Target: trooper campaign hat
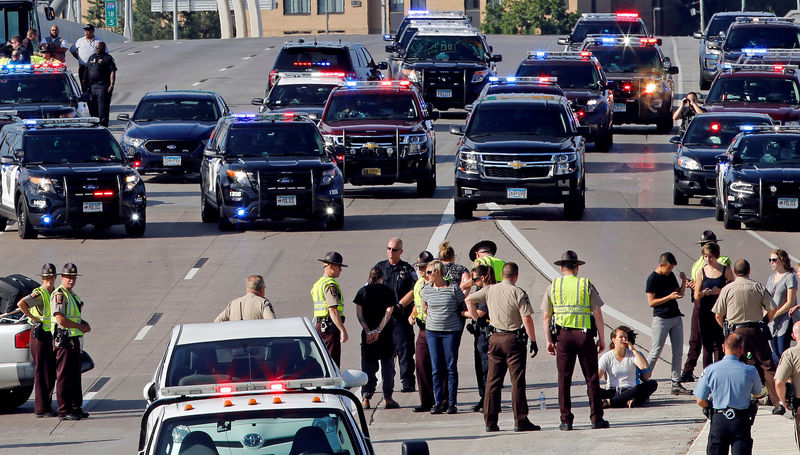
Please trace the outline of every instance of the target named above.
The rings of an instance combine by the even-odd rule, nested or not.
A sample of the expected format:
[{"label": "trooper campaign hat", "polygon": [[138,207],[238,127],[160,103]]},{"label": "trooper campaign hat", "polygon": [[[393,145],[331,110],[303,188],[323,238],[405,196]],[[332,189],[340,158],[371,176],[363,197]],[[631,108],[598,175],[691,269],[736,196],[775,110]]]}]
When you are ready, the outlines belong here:
[{"label": "trooper campaign hat", "polygon": [[710,230],[707,230],[702,233],[700,241],[696,243],[700,245],[704,245],[707,243],[716,243],[722,240],[717,238],[714,232]]},{"label": "trooper campaign hat", "polygon": [[427,264],[435,260],[434,256],[429,251],[425,250],[419,254],[418,261],[412,265],[415,267],[419,267],[419,266]]},{"label": "trooper campaign hat", "polygon": [[477,257],[477,253],[484,250],[489,252],[493,257],[497,251],[497,245],[493,241],[487,240],[483,240],[473,245],[469,252],[469,257],[471,261],[475,261]]},{"label": "trooper campaign hat", "polygon": [[561,259],[554,262],[554,264],[560,266],[567,265],[578,266],[583,265],[586,263],[578,259],[577,253],[571,250],[568,250],[562,254]]},{"label": "trooper campaign hat", "polygon": [[55,265],[51,263],[47,263],[42,266],[42,268],[41,272],[39,276],[42,277],[55,277],[57,274]]},{"label": "trooper campaign hat", "polygon": [[344,267],[348,266],[342,263],[343,259],[342,255],[340,253],[333,251],[335,252],[328,252],[324,259],[317,259],[326,264],[338,265]]},{"label": "trooper campaign hat", "polygon": [[68,263],[63,266],[61,275],[69,277],[70,276],[74,277],[77,276],[83,276],[79,274],[78,275],[78,270],[76,265],[72,263]]}]

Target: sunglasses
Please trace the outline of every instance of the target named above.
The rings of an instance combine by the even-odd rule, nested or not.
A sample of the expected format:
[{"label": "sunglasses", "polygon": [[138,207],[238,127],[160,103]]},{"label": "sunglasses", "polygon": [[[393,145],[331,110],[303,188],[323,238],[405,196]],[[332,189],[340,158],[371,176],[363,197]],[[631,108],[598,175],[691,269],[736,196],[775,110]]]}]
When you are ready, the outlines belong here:
[{"label": "sunglasses", "polygon": [[778,262],[779,260],[779,258],[770,258],[767,260],[771,263]]},{"label": "sunglasses", "polygon": [[431,275],[435,272],[432,270],[427,270],[426,273],[427,275]]},{"label": "sunglasses", "polygon": [[387,245],[387,251],[398,252],[402,250],[398,248],[396,248],[388,247]]}]

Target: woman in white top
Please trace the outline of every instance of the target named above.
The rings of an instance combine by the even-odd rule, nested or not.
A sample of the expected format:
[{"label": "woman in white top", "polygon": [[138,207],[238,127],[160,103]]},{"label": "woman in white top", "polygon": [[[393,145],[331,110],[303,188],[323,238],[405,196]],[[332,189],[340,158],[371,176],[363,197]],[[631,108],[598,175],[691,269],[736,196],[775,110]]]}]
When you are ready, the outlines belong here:
[{"label": "woman in white top", "polygon": [[610,350],[601,356],[598,365],[600,378],[606,377],[607,389],[600,389],[604,408],[613,407],[638,407],[647,400],[657,388],[656,380],[646,380],[640,383],[638,376],[639,371],[647,370],[648,364],[644,356],[634,348],[636,334],[633,330],[625,326],[620,326],[611,333]]}]

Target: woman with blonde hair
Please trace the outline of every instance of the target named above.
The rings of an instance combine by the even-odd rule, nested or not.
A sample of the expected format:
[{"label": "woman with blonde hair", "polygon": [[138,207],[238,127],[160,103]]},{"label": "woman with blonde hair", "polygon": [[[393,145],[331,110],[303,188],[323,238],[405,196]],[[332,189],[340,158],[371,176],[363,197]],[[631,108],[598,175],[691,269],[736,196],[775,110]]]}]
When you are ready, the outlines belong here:
[{"label": "woman with blonde hair", "polygon": [[791,341],[791,329],[792,315],[795,311],[798,285],[798,279],[794,272],[787,252],[781,249],[770,250],[769,262],[774,273],[769,276],[766,285],[767,291],[772,295],[773,299],[778,306],[778,310],[769,325],[772,336],[770,342],[774,353],[779,359],[785,350],[789,348]]}]

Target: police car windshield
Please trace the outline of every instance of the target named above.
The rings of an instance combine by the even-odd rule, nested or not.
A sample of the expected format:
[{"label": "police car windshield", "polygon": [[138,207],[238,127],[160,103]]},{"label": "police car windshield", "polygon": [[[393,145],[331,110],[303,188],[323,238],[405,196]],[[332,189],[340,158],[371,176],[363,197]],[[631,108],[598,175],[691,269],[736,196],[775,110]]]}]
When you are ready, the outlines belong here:
[{"label": "police car windshield", "polygon": [[277,84],[270,92],[268,97],[267,104],[272,107],[287,106],[298,106],[302,105],[309,106],[324,106],[327,101],[329,94],[336,85],[330,84]]},{"label": "police car windshield", "polygon": [[[349,455],[361,454],[349,417],[339,410],[317,405],[310,409],[312,395],[308,394],[309,409],[265,409],[249,411],[223,412],[233,408],[222,408],[220,398],[210,398],[208,403],[196,408],[215,410],[198,415],[185,414],[165,421],[161,426],[154,453],[162,455],[172,455],[196,453],[208,453],[233,454],[248,453],[258,448],[254,453],[267,453],[276,455],[305,454],[326,454]],[[272,402],[272,396],[255,396],[257,402]]]},{"label": "police car windshield", "polygon": [[308,47],[291,47],[283,49],[279,54],[274,65],[274,69],[283,72],[294,72],[317,71],[323,70],[330,71],[351,71],[350,59],[345,48],[323,48],[310,46]]},{"label": "police car windshield", "polygon": [[759,27],[749,26],[733,27],[723,45],[723,50],[728,51],[740,51],[745,48],[800,48],[800,34],[795,26],[776,26],[765,25]]},{"label": "police car windshield", "polygon": [[721,17],[715,17],[712,21],[708,26],[707,37],[718,37],[721,32],[726,33],[731,24],[735,21],[735,16],[723,16]]},{"label": "police car windshield", "polygon": [[641,47],[621,46],[610,46],[606,48],[600,47],[592,47],[591,50],[593,56],[597,58],[605,73],[637,73],[659,72],[662,70],[660,58],[654,46]]},{"label": "police car windshield", "polygon": [[215,122],[220,118],[220,113],[216,102],[212,99],[201,99],[197,98],[187,99],[173,99],[151,98],[141,100],[135,111],[132,120],[136,122],[167,121],[210,122]]},{"label": "police car windshield", "polygon": [[23,145],[26,164],[67,164],[87,162],[108,163],[123,163],[123,157],[121,149],[108,130],[102,129],[66,129],[30,131],[24,136]]},{"label": "police car windshield", "polygon": [[762,117],[750,118],[743,116],[733,118],[696,117],[690,122],[683,139],[683,145],[688,146],[698,146],[718,148],[718,147],[727,148],[735,136],[741,132],[740,127],[743,125],[767,125],[771,124],[769,120]]},{"label": "police car windshield", "polygon": [[458,61],[483,61],[485,58],[482,40],[476,36],[416,36],[408,46],[406,53],[406,58],[410,59],[431,60]]},{"label": "police car windshield", "polygon": [[0,104],[21,104],[46,103],[69,104],[72,92],[66,76],[62,74],[50,74],[34,75],[27,74],[23,75],[0,75]]},{"label": "police car windshield", "polygon": [[617,35],[646,35],[646,31],[644,30],[641,22],[637,20],[627,20],[617,21],[613,20],[605,21],[587,21],[583,20],[578,22],[571,36],[571,41],[576,42],[581,42],[590,34]]},{"label": "police car windshield", "polygon": [[566,63],[550,61],[545,61],[532,64],[521,64],[517,71],[516,76],[520,77],[525,76],[537,77],[546,76],[557,78],[557,83],[561,88],[574,89],[582,89],[595,90],[599,89],[600,76],[594,65],[589,61],[581,63]]},{"label": "police car windshield", "polygon": [[794,79],[779,77],[756,77],[719,77],[714,83],[707,96],[706,103],[717,103],[724,102],[776,104],[796,105],[800,103],[800,94],[797,83]]},{"label": "police car windshield", "polygon": [[257,122],[237,124],[232,126],[227,136],[227,144],[225,149],[230,156],[237,157],[266,157],[289,156],[305,156],[318,157],[324,155],[324,143],[321,136],[314,125],[304,122],[279,122]]},{"label": "police car windshield", "polygon": [[364,93],[356,90],[348,92],[339,93],[331,97],[324,119],[325,122],[333,122],[353,120],[387,120],[418,121],[420,117],[414,98],[410,91],[403,91],[392,93],[392,91]]},{"label": "police car windshield", "polygon": [[492,136],[544,136],[554,138],[561,138],[566,137],[569,130],[569,122],[564,113],[557,105],[514,103],[490,103],[477,105],[466,131],[466,136],[479,143],[482,138]]},{"label": "police car windshield", "polygon": [[759,135],[745,138],[741,141],[739,149],[736,153],[742,164],[761,168],[768,167],[781,167],[789,165],[800,166],[800,136],[796,135],[769,135],[763,136]]}]

